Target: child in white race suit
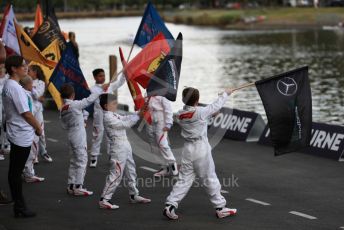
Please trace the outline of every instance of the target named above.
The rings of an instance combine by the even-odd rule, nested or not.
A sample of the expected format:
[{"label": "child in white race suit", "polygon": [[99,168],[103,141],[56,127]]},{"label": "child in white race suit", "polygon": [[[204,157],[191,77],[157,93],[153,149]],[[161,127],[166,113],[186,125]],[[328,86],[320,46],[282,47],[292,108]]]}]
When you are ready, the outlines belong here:
[{"label": "child in white race suit", "polygon": [[120,207],[111,203],[111,199],[114,193],[121,182],[123,178],[125,183],[129,191],[129,199],[131,203],[150,203],[152,200],[139,196],[139,192],[136,186],[136,181],[137,177],[136,170],[136,166],[133,158],[131,146],[127,138],[126,129],[128,129],[135,125],[143,115],[142,111],[138,114],[122,116],[117,113],[117,99],[115,95],[111,94],[102,94],[100,97],[100,106],[102,107],[104,115],[104,126],[106,134],[110,143],[110,170],[109,174],[106,178],[106,182],[99,203],[99,207],[103,209],[108,209],[112,210]]},{"label": "child in white race suit", "polygon": [[168,132],[173,124],[173,115],[171,103],[169,100],[164,97],[160,96],[152,96],[147,99],[148,109],[152,117],[152,124],[145,126],[149,137],[152,151],[156,148],[158,149],[158,153],[163,157],[164,163],[161,168],[158,172],[153,175],[156,177],[171,175],[175,175],[174,176],[178,174],[178,170],[175,157],[169,145],[168,138]]},{"label": "child in white race suit", "polygon": [[[104,131],[103,120],[103,111],[99,104],[99,99],[97,99],[94,104],[93,123],[92,138],[92,142],[90,154],[91,155],[90,160],[90,167],[94,169],[97,165],[98,156],[100,155],[100,149],[103,138]],[[105,80],[105,73],[103,69],[95,69],[92,73],[96,84],[90,88],[91,93],[103,93],[102,85],[104,84]],[[112,90],[116,90],[120,87],[126,82],[126,78],[122,73],[118,78],[117,85]],[[109,144],[107,140],[107,150],[109,154]],[[109,93],[113,93],[115,91],[109,91]]]},{"label": "child in white race suit", "polygon": [[178,215],[174,212],[178,207],[178,205],[188,192],[196,176],[200,178],[201,185],[204,187],[215,210],[217,217],[222,218],[235,214],[238,210],[232,209],[226,207],[226,200],[221,194],[221,185],[217,177],[211,151],[211,147],[208,141],[207,134],[207,125],[209,118],[219,111],[232,91],[229,89],[222,93],[215,102],[205,107],[198,107],[199,96],[199,92],[197,89],[189,87],[184,89],[182,95],[185,106],[176,115],[176,119],[182,129],[181,134],[185,141],[182,153],[182,157],[178,180],[174,185],[172,190],[166,201],[166,205],[163,214],[168,218],[172,220],[178,219]]},{"label": "child in white race suit", "polygon": [[[39,138],[39,148],[38,146],[39,155],[47,162],[51,163],[53,160],[51,156],[47,153],[46,138],[44,128],[43,106],[42,102],[46,88],[45,81],[44,83],[45,78],[44,74],[40,66],[36,65],[30,65],[28,70],[28,74],[33,80],[33,88],[34,90],[32,96],[33,97],[35,106],[37,109],[35,116],[35,117],[39,122],[41,125],[43,132],[43,133]],[[36,158],[35,163],[38,163],[38,158]]]},{"label": "child in white race suit", "polygon": [[85,127],[83,110],[96,101],[101,94],[107,90],[111,91],[118,86],[118,80],[110,84],[104,84],[102,87],[104,91],[102,92],[92,93],[89,97],[81,100],[74,100],[75,96],[74,88],[69,84],[64,84],[61,88],[60,92],[64,103],[60,112],[60,118],[64,129],[68,130],[68,139],[71,149],[71,155],[69,171],[67,192],[71,195],[80,196],[88,196],[93,194],[93,192],[83,188],[84,178],[86,173],[87,161],[87,137]]},{"label": "child in white race suit", "polygon": [[[10,149],[10,144],[6,138],[5,125],[4,120],[5,122],[5,112],[3,107],[2,98],[1,96],[0,99],[0,160],[4,160],[5,159],[3,153],[5,152],[9,153]],[[8,75],[6,75],[5,65],[2,63],[0,65],[0,95],[2,95],[3,88],[5,83],[8,78]]]},{"label": "child in white race suit", "polygon": [[[42,182],[46,179],[45,178],[37,176],[35,173],[34,166],[34,162],[38,154],[39,149],[38,144],[39,146],[39,138],[36,134],[35,136],[31,147],[30,154],[26,162],[25,167],[23,171],[23,174],[25,182],[30,183]],[[33,87],[33,80],[28,76],[27,76],[20,80],[20,83],[24,89],[28,97],[29,106],[32,113],[33,113],[34,117],[36,117],[36,113],[39,112],[39,108],[35,105],[34,100],[32,95],[35,94]]]},{"label": "child in white race suit", "polygon": [[67,193],[71,195],[80,196],[88,196],[93,194],[93,192],[83,188],[85,173],[86,175],[87,159],[87,138],[84,123],[83,110],[93,103],[99,97],[99,93],[92,94],[87,98],[80,100],[74,100],[75,94],[73,86],[69,84],[64,84],[61,88],[60,92],[64,103],[60,111],[60,118],[62,123],[62,127],[68,131],[68,140],[71,150],[70,162],[68,176],[68,182]]}]

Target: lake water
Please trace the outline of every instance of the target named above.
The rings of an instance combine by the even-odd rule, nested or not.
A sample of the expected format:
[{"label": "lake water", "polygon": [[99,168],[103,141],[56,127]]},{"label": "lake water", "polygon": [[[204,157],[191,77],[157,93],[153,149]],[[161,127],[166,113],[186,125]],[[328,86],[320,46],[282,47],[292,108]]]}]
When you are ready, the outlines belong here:
[{"label": "lake water", "polygon": [[[313,120],[316,121],[343,125],[344,103],[344,95],[342,91],[344,84],[344,31],[304,30],[245,31],[228,31],[216,29],[181,25],[166,24],[176,38],[178,32],[182,32],[184,36],[184,51],[180,85],[177,101],[172,105],[176,111],[182,106],[181,97],[181,92],[184,86],[192,86],[198,88],[201,94],[201,102],[208,103],[215,99],[223,87],[238,86],[247,82],[251,82],[302,66],[308,65],[310,69],[309,75],[311,83],[313,102]],[[94,84],[92,74],[93,68],[104,68],[108,74],[109,65],[108,56],[112,54],[118,55],[118,46],[122,47],[126,57],[130,50],[132,39],[136,33],[141,17],[126,17],[120,18],[86,19],[60,20],[60,26],[65,31],[75,31],[79,45],[81,67],[90,86]],[[265,118],[264,110],[256,89],[252,87],[235,93],[227,103],[228,107],[258,112]],[[132,99],[126,85],[119,90],[119,99],[121,103],[129,104],[132,110]],[[134,54],[140,51],[140,47],[135,47]],[[120,61],[118,65],[121,70]]]}]

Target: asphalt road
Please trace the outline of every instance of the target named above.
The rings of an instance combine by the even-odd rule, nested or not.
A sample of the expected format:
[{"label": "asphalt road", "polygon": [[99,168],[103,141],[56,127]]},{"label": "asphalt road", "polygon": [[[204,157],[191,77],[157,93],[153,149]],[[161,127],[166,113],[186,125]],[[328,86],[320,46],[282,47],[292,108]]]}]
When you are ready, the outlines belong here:
[{"label": "asphalt road", "polygon": [[[152,203],[147,205],[129,204],[127,189],[122,187],[117,190],[112,201],[120,206],[120,209],[112,211],[98,209],[98,200],[103,187],[108,169],[107,156],[101,156],[97,169],[88,169],[85,183],[86,187],[95,192],[94,196],[88,197],[71,197],[66,194],[66,186],[68,162],[68,147],[66,143],[66,133],[60,127],[57,112],[47,111],[45,115],[48,150],[55,160],[52,164],[41,162],[36,166],[36,171],[39,176],[46,177],[46,182],[38,184],[24,184],[24,193],[30,208],[38,213],[37,218],[27,219],[14,219],[11,206],[0,206],[0,230],[7,229],[45,229],[165,229],[212,229],[216,230],[225,229],[336,229],[344,229],[344,163],[300,153],[294,153],[274,158],[272,148],[255,144],[224,140],[212,151],[218,176],[223,184],[223,194],[228,202],[228,206],[237,208],[239,212],[236,216],[218,220],[202,187],[193,187],[182,202],[178,211],[181,218],[177,221],[168,221],[162,214],[165,199],[172,188],[164,181],[154,181],[151,170],[159,167],[135,156],[138,177],[146,182],[138,184],[141,194],[152,199]],[[8,155],[6,160],[0,162],[0,186],[8,191],[7,179],[8,161]]]}]

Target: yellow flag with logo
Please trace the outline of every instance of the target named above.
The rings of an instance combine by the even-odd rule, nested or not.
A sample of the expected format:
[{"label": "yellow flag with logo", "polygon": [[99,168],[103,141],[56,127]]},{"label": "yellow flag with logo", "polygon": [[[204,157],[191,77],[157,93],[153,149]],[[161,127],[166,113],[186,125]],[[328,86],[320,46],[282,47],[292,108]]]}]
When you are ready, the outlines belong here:
[{"label": "yellow flag with logo", "polygon": [[[48,90],[54,100],[56,104],[59,109],[62,107],[63,102],[59,92],[53,84],[52,83],[51,85],[49,80],[55,68],[51,68],[43,64],[36,62],[31,62],[30,65],[32,64],[40,66],[45,76],[45,82],[48,87]],[[61,57],[61,55],[59,47],[59,41],[56,39],[45,49],[41,52],[41,55],[48,60],[56,63],[57,64]]]},{"label": "yellow flag with logo", "polygon": [[21,26],[15,22],[14,21],[16,30],[19,45],[21,54],[23,58],[27,60],[32,61],[46,65],[46,66],[54,68],[56,65],[58,63],[47,59],[42,55],[37,47],[33,42],[29,36],[29,35],[25,33],[25,32]]}]

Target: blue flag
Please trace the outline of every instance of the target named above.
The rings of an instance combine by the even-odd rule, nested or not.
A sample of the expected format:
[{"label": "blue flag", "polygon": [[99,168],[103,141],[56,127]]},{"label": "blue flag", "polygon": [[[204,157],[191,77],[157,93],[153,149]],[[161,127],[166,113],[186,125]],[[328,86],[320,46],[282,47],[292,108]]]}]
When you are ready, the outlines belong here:
[{"label": "blue flag", "polygon": [[90,91],[84,76],[80,68],[78,60],[74,52],[73,46],[71,42],[68,42],[66,48],[62,54],[61,58],[59,62],[56,66],[53,73],[49,80],[56,88],[59,92],[63,84],[67,83],[71,84],[74,88],[75,92],[75,100],[80,100],[90,95]]},{"label": "blue flag", "polygon": [[134,43],[135,44],[143,48],[146,44],[150,42],[153,38],[161,32],[162,32],[167,40],[173,44],[174,40],[174,38],[170,32],[165,25],[164,21],[161,18],[151,2],[149,2],[146,8],[141,22],[139,27],[135,38]]}]

